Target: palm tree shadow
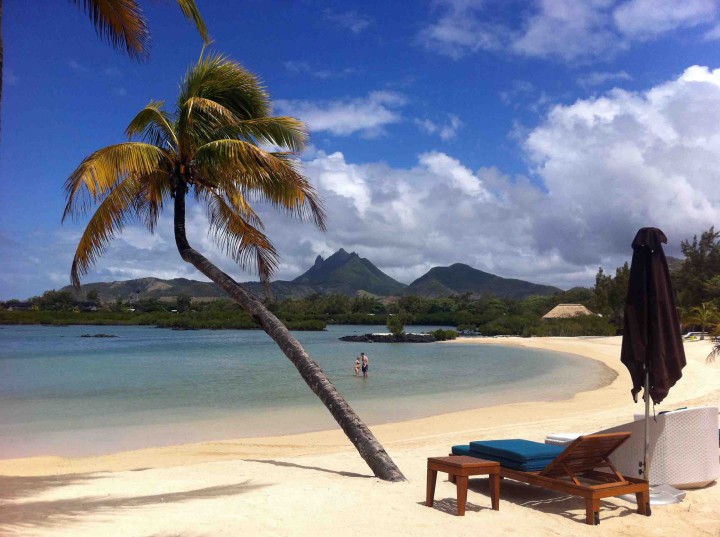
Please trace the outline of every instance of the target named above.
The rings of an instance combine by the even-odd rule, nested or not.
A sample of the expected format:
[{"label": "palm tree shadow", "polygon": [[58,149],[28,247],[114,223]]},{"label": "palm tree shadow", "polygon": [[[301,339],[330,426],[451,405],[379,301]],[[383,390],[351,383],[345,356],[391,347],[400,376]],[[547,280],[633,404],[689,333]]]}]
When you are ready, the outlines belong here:
[{"label": "palm tree shadow", "polygon": [[12,500],[39,493],[45,490],[58,487],[80,484],[85,481],[103,478],[107,474],[99,473],[86,473],[82,474],[69,474],[38,476],[0,476],[0,500]]},{"label": "palm tree shadow", "polygon": [[[0,504],[0,535],[5,532],[21,534],[31,528],[50,527],[66,524],[74,519],[96,512],[108,512],[112,510],[123,510],[146,506],[182,502],[201,499],[209,499],[246,493],[270,485],[252,484],[248,480],[241,483],[209,487],[186,491],[172,492],[142,496],[124,497],[91,496],[67,499],[20,502],[8,502]],[[48,476],[44,480],[55,486],[70,485],[79,482],[77,477],[65,480],[67,482],[55,481]],[[15,488],[16,491],[22,490],[28,493],[37,492],[43,487],[38,486],[33,490],[31,486],[27,486]],[[90,475],[89,479],[102,477],[102,474],[95,477]],[[56,476],[62,478],[67,476]]]},{"label": "palm tree shadow", "polygon": [[373,476],[351,472],[331,470],[330,469],[314,466],[302,465],[295,463],[266,459],[244,459],[248,462],[253,462],[266,464],[270,464],[276,466],[297,468],[311,470],[339,475],[344,477],[365,478],[372,478]]}]

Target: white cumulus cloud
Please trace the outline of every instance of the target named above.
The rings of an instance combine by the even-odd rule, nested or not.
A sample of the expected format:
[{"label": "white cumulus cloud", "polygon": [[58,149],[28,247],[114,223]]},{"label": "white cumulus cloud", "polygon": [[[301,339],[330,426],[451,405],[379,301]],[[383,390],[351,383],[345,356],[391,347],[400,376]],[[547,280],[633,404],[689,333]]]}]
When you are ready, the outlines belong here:
[{"label": "white cumulus cloud", "polygon": [[320,132],[326,131],[338,136],[346,136],[358,133],[371,137],[381,135],[385,126],[402,121],[402,116],[398,110],[406,104],[406,98],[399,93],[387,91],[375,91],[364,97],[341,100],[325,101],[279,100],[274,103],[279,111],[298,117],[306,123],[311,131]]},{"label": "white cumulus cloud", "polygon": [[525,146],[538,174],[548,190],[545,215],[538,215],[534,235],[540,250],[555,249],[566,259],[585,264],[598,257],[594,252],[621,253],[631,231],[644,226],[660,227],[676,243],[697,234],[720,220],[720,195],[713,186],[720,180],[720,171],[714,164],[720,156],[720,71],[695,66],[688,69],[679,78],[641,93],[614,90],[602,97],[578,102],[569,106],[556,106],[543,123],[528,136]]}]

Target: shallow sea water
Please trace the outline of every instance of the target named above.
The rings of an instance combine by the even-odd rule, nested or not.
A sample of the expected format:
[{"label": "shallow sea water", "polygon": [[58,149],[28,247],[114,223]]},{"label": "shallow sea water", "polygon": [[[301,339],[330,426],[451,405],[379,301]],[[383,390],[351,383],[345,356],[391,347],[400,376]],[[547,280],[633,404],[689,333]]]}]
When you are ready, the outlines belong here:
[{"label": "shallow sea water", "polygon": [[[296,433],[338,427],[286,357],[263,331],[177,331],[144,327],[98,326],[47,327],[43,326],[1,326],[0,331],[0,459],[47,454],[79,456],[198,441]],[[339,336],[384,331],[385,327],[357,326],[329,326],[327,331],[295,334],[364,421],[371,425],[484,406],[523,401],[562,399],[580,391],[592,389],[610,380],[610,371],[599,363],[566,354],[493,345],[451,344],[372,344],[341,342]],[[370,357],[370,376],[366,379],[354,376],[354,359],[362,350]],[[102,333],[118,336],[111,338],[84,338],[80,335]],[[407,327],[406,331],[428,331],[433,327]]]}]

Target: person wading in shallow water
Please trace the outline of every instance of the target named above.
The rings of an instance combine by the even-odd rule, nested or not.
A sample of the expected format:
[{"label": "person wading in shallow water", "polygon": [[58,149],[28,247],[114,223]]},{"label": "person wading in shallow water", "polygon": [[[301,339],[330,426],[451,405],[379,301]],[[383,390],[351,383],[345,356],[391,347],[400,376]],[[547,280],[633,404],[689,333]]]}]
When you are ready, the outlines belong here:
[{"label": "person wading in shallow water", "polygon": [[355,376],[359,376],[361,368],[361,358],[359,355],[356,359],[355,364]]},{"label": "person wading in shallow water", "polygon": [[361,352],[362,365],[362,369],[363,377],[366,378],[368,377],[369,365],[369,361],[368,357],[363,353],[365,352]]}]

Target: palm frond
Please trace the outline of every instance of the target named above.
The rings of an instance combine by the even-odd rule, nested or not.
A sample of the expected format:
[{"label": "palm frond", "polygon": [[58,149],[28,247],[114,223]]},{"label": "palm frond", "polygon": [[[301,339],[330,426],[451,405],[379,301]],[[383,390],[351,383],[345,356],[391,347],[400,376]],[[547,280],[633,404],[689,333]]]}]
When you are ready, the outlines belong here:
[{"label": "palm frond", "polygon": [[191,152],[196,148],[210,141],[218,138],[218,132],[223,130],[228,125],[236,123],[237,119],[231,111],[215,101],[199,97],[192,97],[185,101],[178,111],[177,124],[177,129],[181,136],[181,148],[186,153]]},{"label": "palm frond", "polygon": [[210,43],[210,38],[208,34],[207,29],[199,11],[194,1],[195,0],[176,0],[179,6],[186,18],[193,20],[205,44]]},{"label": "palm frond", "polygon": [[153,145],[136,142],[130,142],[109,146],[97,151],[85,159],[66,181],[65,187],[67,202],[62,218],[63,222],[69,215],[85,215],[92,204],[102,199],[123,180],[129,177],[138,177],[147,175],[170,168],[172,164],[165,152]]},{"label": "palm frond", "polygon": [[182,83],[177,108],[181,109],[186,101],[194,97],[200,97],[213,101],[226,108],[239,119],[247,119],[270,116],[270,104],[268,95],[255,76],[244,68],[238,63],[220,54],[213,54],[201,59],[189,69]]},{"label": "palm frond", "polygon": [[214,141],[199,147],[195,154],[195,163],[199,172],[204,176],[212,179],[220,190],[235,188],[284,210],[286,213],[304,220],[312,220],[321,229],[325,230],[325,214],[316,191],[306,178],[289,165],[284,155],[280,157],[264,151],[245,141],[232,139]]},{"label": "palm frond", "polygon": [[162,211],[165,200],[170,199],[172,195],[172,189],[167,172],[157,172],[138,179],[143,188],[135,199],[134,210],[138,218],[142,223],[152,233],[154,233],[159,216]]},{"label": "palm frond", "polygon": [[169,116],[163,109],[164,101],[151,101],[148,105],[135,116],[126,129],[125,133],[129,139],[135,136],[139,136],[147,142],[158,147],[167,147],[168,143],[173,149],[177,150],[178,142]]},{"label": "palm frond", "polygon": [[715,344],[712,350],[707,357],[706,360],[707,363],[713,363],[717,360],[716,359],[720,357],[720,343],[715,343]]},{"label": "palm frond", "polygon": [[71,0],[76,5],[82,7],[83,11],[88,14],[99,36],[117,49],[124,48],[129,56],[134,59],[144,59],[148,56],[147,47],[149,40],[149,30],[141,9],[136,0],[118,0],[113,2],[98,0]]},{"label": "palm frond", "polygon": [[143,184],[135,177],[129,177],[119,183],[110,191],[94,213],[87,225],[80,239],[73,261],[71,271],[71,282],[77,288],[80,284],[80,276],[86,274],[95,261],[105,250],[108,244],[116,234],[122,230],[126,223],[137,215],[133,207],[143,204],[137,200],[143,197]]},{"label": "palm frond", "polygon": [[202,184],[198,184],[195,188],[195,196],[198,201],[205,201],[208,196],[217,196],[222,197],[225,201],[244,221],[260,230],[264,230],[264,224],[243,193],[236,184],[223,184],[221,189],[214,187],[208,187]]},{"label": "palm frond", "polygon": [[230,124],[223,128],[218,137],[225,138],[239,138],[288,150],[293,153],[297,153],[303,150],[308,140],[308,135],[304,123],[292,117],[282,116],[278,117],[269,117],[246,119]]},{"label": "palm frond", "polygon": [[262,282],[267,282],[277,268],[278,262],[278,255],[274,247],[266,235],[257,227],[250,224],[221,196],[209,190],[205,190],[205,200],[207,207],[211,234],[216,243],[228,253],[244,270],[256,268]]},{"label": "palm frond", "polygon": [[716,323],[711,333],[711,340],[713,343],[713,347],[711,351],[706,358],[706,363],[710,364],[715,362],[720,356],[720,323]]}]

